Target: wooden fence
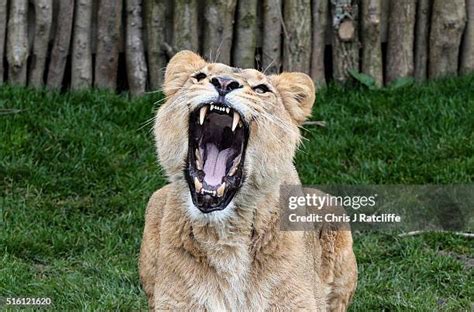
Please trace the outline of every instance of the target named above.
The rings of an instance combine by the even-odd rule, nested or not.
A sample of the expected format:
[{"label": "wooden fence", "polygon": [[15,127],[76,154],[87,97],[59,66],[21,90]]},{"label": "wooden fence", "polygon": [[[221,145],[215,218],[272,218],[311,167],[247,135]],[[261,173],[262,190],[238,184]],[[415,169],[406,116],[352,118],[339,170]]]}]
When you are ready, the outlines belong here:
[{"label": "wooden fence", "polygon": [[0,82],[37,87],[82,89],[93,87],[117,90],[127,90],[136,95],[146,91],[159,89],[163,79],[163,71],[169,58],[177,51],[187,49],[199,52],[209,60],[222,62],[240,67],[255,67],[269,73],[284,71],[301,71],[310,74],[319,87],[331,79],[342,83],[352,78],[349,72],[361,72],[372,77],[375,84],[382,85],[403,77],[414,77],[419,80],[474,72],[474,0],[203,0],[18,0],[0,0]]}]

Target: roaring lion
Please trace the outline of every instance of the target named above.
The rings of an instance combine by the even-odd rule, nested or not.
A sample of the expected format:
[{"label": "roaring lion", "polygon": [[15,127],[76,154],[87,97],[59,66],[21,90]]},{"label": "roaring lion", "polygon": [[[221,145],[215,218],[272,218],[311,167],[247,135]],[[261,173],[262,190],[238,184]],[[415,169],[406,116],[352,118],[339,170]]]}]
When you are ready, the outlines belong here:
[{"label": "roaring lion", "polygon": [[340,231],[323,227],[317,231],[280,231],[279,193],[281,184],[298,185],[300,181],[293,162],[294,155],[301,138],[299,127],[310,114],[315,98],[314,84],[306,74],[290,72],[268,76],[254,69],[240,69],[217,63],[208,63],[195,53],[183,50],[175,55],[166,68],[164,90],[167,99],[157,112],[154,132],[158,157],[170,184],[152,194],[146,211],[145,224],[140,256],[140,276],[151,310],[234,311],[343,311],[347,309],[356,286],[357,272],[350,231]]}]

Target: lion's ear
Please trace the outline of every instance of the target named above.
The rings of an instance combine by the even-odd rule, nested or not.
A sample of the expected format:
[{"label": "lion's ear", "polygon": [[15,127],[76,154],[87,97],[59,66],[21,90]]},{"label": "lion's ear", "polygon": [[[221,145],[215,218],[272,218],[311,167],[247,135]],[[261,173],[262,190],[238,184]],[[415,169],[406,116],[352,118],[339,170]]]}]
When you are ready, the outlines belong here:
[{"label": "lion's ear", "polygon": [[172,57],[166,68],[164,85],[163,90],[166,96],[169,97],[173,95],[177,91],[181,88],[192,73],[198,70],[206,65],[205,60],[195,53],[187,50],[179,52]]},{"label": "lion's ear", "polygon": [[270,76],[272,83],[281,95],[284,106],[297,124],[301,124],[310,116],[315,99],[315,88],[312,79],[307,75],[303,73],[293,72],[285,72],[279,75]]}]

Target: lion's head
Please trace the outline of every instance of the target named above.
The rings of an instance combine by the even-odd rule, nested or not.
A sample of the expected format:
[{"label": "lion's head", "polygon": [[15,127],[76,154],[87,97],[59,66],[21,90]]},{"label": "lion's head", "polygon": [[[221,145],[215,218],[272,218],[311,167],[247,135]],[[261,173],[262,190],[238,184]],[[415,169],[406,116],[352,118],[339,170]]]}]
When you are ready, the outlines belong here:
[{"label": "lion's head", "polygon": [[236,204],[247,201],[248,197],[277,188],[285,178],[282,174],[284,168],[291,168],[295,151],[300,140],[299,125],[310,115],[315,96],[313,81],[304,73],[286,73],[268,76],[254,69],[242,69],[230,67],[219,63],[208,63],[195,53],[188,51],[182,51],[174,56],[166,68],[164,90],[167,100],[158,110],[154,130],[159,159],[169,179],[188,189],[194,205],[203,213],[225,209],[232,200]]}]

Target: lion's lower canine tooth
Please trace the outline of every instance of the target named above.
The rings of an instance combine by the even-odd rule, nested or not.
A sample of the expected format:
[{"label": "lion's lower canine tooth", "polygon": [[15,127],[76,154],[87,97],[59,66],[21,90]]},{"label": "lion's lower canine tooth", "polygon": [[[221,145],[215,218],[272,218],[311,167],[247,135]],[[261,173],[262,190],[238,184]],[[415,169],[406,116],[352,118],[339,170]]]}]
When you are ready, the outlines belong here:
[{"label": "lion's lower canine tooth", "polygon": [[222,197],[224,193],[226,185],[225,181],[217,190],[217,195],[218,197]]},{"label": "lion's lower canine tooth", "polygon": [[203,125],[207,112],[208,108],[207,104],[206,106],[203,106],[200,110],[200,121],[199,119],[200,125]]},{"label": "lion's lower canine tooth", "polygon": [[200,193],[203,186],[202,184],[197,177],[194,177],[194,181],[195,189],[197,193]]},{"label": "lion's lower canine tooth", "polygon": [[232,130],[232,131],[236,131],[235,130],[240,120],[240,115],[236,112],[234,111],[233,117]]}]

